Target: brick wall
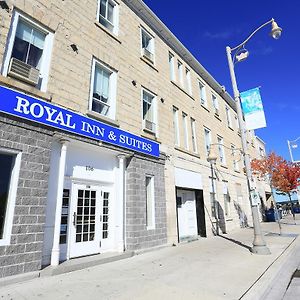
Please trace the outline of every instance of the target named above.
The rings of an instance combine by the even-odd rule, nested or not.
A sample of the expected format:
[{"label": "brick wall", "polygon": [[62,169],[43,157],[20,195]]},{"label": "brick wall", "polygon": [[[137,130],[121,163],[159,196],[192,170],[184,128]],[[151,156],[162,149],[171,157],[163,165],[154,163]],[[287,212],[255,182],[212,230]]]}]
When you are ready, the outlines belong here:
[{"label": "brick wall", "polygon": [[52,136],[50,131],[39,126],[34,126],[15,119],[4,117],[2,113],[0,116],[0,148],[4,148],[16,150],[22,152],[21,164],[14,213],[11,241],[10,245],[6,246],[0,246],[0,277],[38,270],[41,266],[42,247],[45,218],[45,213],[49,166],[50,160],[50,151]]}]

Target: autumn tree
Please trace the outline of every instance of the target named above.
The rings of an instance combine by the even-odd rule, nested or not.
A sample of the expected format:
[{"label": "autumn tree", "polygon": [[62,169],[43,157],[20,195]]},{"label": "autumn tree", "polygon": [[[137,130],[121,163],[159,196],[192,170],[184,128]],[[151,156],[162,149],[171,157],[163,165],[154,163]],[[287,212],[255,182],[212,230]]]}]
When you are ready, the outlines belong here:
[{"label": "autumn tree", "polygon": [[[292,205],[291,196],[292,192],[294,192],[300,184],[300,165],[296,163],[288,162],[284,159],[273,152],[272,151],[269,155],[262,159],[253,159],[251,163],[253,174],[263,179],[267,178],[271,187],[287,195]],[[295,216],[294,211],[292,206],[292,212],[295,221]]]}]

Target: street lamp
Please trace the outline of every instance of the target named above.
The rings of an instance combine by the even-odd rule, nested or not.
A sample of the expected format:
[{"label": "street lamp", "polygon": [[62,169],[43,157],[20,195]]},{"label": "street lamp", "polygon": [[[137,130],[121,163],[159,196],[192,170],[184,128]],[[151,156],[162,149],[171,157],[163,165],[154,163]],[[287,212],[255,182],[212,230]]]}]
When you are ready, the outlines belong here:
[{"label": "street lamp", "polygon": [[213,202],[215,214],[216,226],[215,235],[219,235],[219,227],[218,208],[218,204],[216,200],[216,194],[214,180],[214,166],[216,165],[217,157],[216,153],[211,149],[211,144],[210,147],[208,155],[207,160],[210,164],[211,170],[211,176],[212,190]]},{"label": "street lamp", "polygon": [[[226,47],[226,51],[231,79],[234,97],[237,109],[238,120],[241,131],[241,136],[243,153],[245,165],[249,197],[250,202],[253,221],[254,232],[254,236],[253,245],[251,251],[257,254],[270,254],[270,251],[266,244],[265,240],[263,238],[260,226],[258,214],[258,205],[251,200],[251,193],[255,190],[253,181],[252,176],[249,154],[247,150],[247,144],[242,112],[240,100],[240,95],[237,84],[234,69],[234,63],[240,62],[248,57],[249,53],[245,48],[245,44],[261,29],[267,25],[271,23],[272,27],[270,34],[274,39],[278,39],[280,37],[282,30],[272,18],[272,19],[265,23],[260,26],[251,33],[244,41],[234,48]],[[234,50],[233,57],[231,55]]]},{"label": "street lamp", "polygon": [[300,137],[296,138],[296,139],[291,141],[287,140],[289,151],[292,163],[293,162],[298,162],[300,161],[295,161],[292,153],[292,149],[296,149],[298,148],[298,144],[297,141],[300,140]]}]

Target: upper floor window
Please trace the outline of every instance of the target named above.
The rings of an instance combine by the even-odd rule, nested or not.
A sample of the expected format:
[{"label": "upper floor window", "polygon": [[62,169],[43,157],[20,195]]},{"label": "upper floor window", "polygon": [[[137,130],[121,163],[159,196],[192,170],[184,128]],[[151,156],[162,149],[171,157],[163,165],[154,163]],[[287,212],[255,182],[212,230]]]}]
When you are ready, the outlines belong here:
[{"label": "upper floor window", "polygon": [[183,67],[182,63],[178,60],[177,62],[178,76],[179,83],[183,86],[184,82],[183,81]]},{"label": "upper floor window", "polygon": [[236,148],[235,145],[231,144],[231,150],[232,154],[231,152],[233,159],[233,167],[235,171],[239,171],[239,166],[238,162],[239,160],[238,155],[239,153],[241,157],[241,154],[239,150],[238,152]]},{"label": "upper floor window", "polygon": [[232,121],[231,117],[230,108],[227,106],[225,107],[227,120],[228,127],[232,128]]},{"label": "upper floor window", "polygon": [[191,126],[192,140],[193,152],[197,153],[197,147],[196,132],[196,123],[195,119],[191,118]]},{"label": "upper floor window", "polygon": [[212,95],[212,102],[215,112],[216,115],[219,115],[219,105],[217,97],[213,94]]},{"label": "upper floor window", "polygon": [[186,89],[190,95],[192,94],[192,90],[191,79],[191,74],[190,70],[186,68]]},{"label": "upper floor window", "polygon": [[189,150],[187,149],[189,149],[188,140],[188,131],[187,116],[185,113],[182,113],[183,128],[184,132],[184,145],[185,149]]},{"label": "upper floor window", "polygon": [[217,138],[218,148],[220,160],[220,162],[222,165],[226,165],[225,153],[223,143],[223,138],[218,136]]},{"label": "upper floor window", "polygon": [[174,63],[174,59],[175,59],[173,54],[171,53],[169,53],[169,63],[170,75],[170,79],[173,81],[175,81],[175,76]]},{"label": "upper floor window", "polygon": [[92,80],[93,86],[90,104],[90,110],[91,110],[109,118],[113,119],[115,118],[116,96],[116,81],[117,77],[116,72],[99,62],[93,59],[93,67]]},{"label": "upper floor window", "polygon": [[117,21],[118,15],[117,11],[118,9],[118,5],[112,0],[100,0],[99,3],[99,14],[98,12],[99,18],[99,22],[109,30],[115,34],[117,33]]},{"label": "upper floor window", "polygon": [[198,84],[199,83],[200,99],[201,104],[205,106],[207,106],[207,104],[206,93],[204,84],[202,84],[199,80]]},{"label": "upper floor window", "polygon": [[209,129],[205,128],[204,129],[204,134],[205,146],[206,154],[208,155],[210,150],[211,140],[211,131]]},{"label": "upper floor window", "polygon": [[155,95],[145,90],[142,90],[142,98],[143,106],[142,110],[143,116],[143,129],[147,130],[153,133],[156,133],[156,107],[156,99]]},{"label": "upper floor window", "polygon": [[175,107],[173,107],[173,123],[174,129],[175,141],[175,145],[179,146],[180,142],[179,134],[179,130],[178,113],[178,109]]},{"label": "upper floor window", "polygon": [[141,41],[142,51],[142,55],[151,61],[154,61],[154,37],[144,29],[142,27],[141,30]]},{"label": "upper floor window", "polygon": [[3,76],[10,76],[18,79],[36,87],[43,91],[46,91],[51,54],[53,39],[53,34],[32,21],[16,12],[15,12],[13,18],[10,37],[8,43],[7,54],[4,61]]}]

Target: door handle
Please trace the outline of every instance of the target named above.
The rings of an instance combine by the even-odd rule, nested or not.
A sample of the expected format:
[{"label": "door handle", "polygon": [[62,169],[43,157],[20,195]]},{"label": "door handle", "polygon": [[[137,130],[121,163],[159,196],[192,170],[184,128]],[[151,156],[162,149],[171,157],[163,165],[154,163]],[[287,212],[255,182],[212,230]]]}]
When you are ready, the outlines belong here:
[{"label": "door handle", "polygon": [[76,226],[76,220],[77,216],[75,211],[73,214],[73,225]]}]

